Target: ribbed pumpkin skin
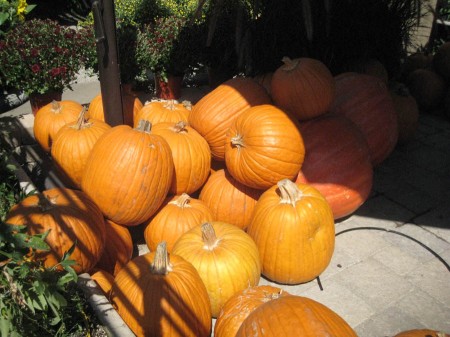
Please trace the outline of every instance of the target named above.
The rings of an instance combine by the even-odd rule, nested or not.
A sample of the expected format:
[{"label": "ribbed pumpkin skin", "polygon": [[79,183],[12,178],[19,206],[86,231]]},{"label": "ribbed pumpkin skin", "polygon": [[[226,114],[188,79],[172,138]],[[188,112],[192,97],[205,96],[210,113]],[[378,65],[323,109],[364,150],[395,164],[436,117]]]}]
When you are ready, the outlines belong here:
[{"label": "ribbed pumpkin skin", "polygon": [[120,125],[112,128],[99,139],[93,148],[86,164],[81,186],[83,190],[89,195],[100,208],[107,218],[121,225],[132,226],[140,224],[150,218],[157,210],[164,200],[169,190],[172,179],[174,167],[170,147],[162,137],[124,125]]},{"label": "ribbed pumpkin skin", "polygon": [[369,146],[372,164],[375,166],[384,161],[394,149],[397,143],[398,137],[397,117],[393,103],[386,85],[380,79],[370,75],[353,73],[344,73],[335,77],[336,85],[336,92],[335,99],[330,109],[331,112],[345,116],[355,123],[363,133]]},{"label": "ribbed pumpkin skin", "polygon": [[46,105],[37,111],[34,121],[33,130],[35,139],[44,151],[50,152],[53,141],[59,129],[68,123],[76,122],[79,115],[83,108],[82,105],[77,102],[69,100],[58,101],[60,102],[55,101]]},{"label": "ribbed pumpkin skin", "polygon": [[325,198],[331,207],[335,219],[342,218],[351,214],[359,208],[369,197],[373,183],[373,168],[367,143],[362,133],[353,123],[343,116],[328,114],[300,124],[300,130],[304,140],[306,151],[305,159],[296,181],[300,183],[308,184],[316,188]]},{"label": "ribbed pumpkin skin", "polygon": [[154,251],[159,243],[163,241],[167,242],[167,251],[171,253],[175,243],[181,235],[200,224],[214,220],[213,214],[207,205],[203,201],[190,197],[186,194],[174,196],[168,200],[151,220],[144,230],[144,238],[150,251]]},{"label": "ribbed pumpkin skin", "polygon": [[397,334],[393,337],[450,337],[450,335],[443,332],[438,331],[429,329],[414,329],[412,330],[404,331]]},{"label": "ribbed pumpkin skin", "polygon": [[245,230],[250,222],[255,205],[262,192],[261,190],[255,189],[242,184],[232,177],[226,169],[219,169],[211,174],[202,188],[200,192],[199,199],[203,201],[211,210],[216,220],[236,225],[240,228]]},{"label": "ribbed pumpkin skin", "polygon": [[115,276],[118,272],[121,269],[131,260],[133,252],[133,242],[131,234],[126,226],[119,225],[107,219],[105,220],[106,236],[106,244],[102,255],[95,267],[102,269]]},{"label": "ribbed pumpkin skin", "polygon": [[250,78],[233,78],[223,83],[201,98],[194,106],[189,116],[189,124],[201,134],[207,141],[211,149],[212,157],[217,160],[224,161],[224,145],[227,130],[235,118],[251,107],[264,104],[271,104],[271,99],[266,90],[259,84]]},{"label": "ribbed pumpkin skin", "polygon": [[186,103],[178,103],[174,100],[159,100],[153,101],[146,102],[142,108],[136,113],[135,120],[135,128],[137,125],[139,120],[143,119],[150,121],[154,125],[163,122],[172,123],[176,123],[180,121],[188,122],[188,117],[190,113],[191,109],[191,105]]},{"label": "ribbed pumpkin skin", "polygon": [[251,313],[243,323],[237,333],[236,337],[251,337],[255,336],[264,337],[297,336],[306,337],[357,337],[356,333],[342,317],[324,305],[318,302],[308,298],[299,296],[284,296],[266,303],[260,306]]},{"label": "ribbed pumpkin skin", "polygon": [[81,189],[81,181],[87,159],[94,145],[98,139],[105,132],[111,128],[109,125],[99,120],[92,119],[79,126],[75,123],[71,123],[67,124],[60,129],[56,135],[51,150],[51,154],[55,164],[63,173],[66,176],[71,187]]},{"label": "ribbed pumpkin skin", "polygon": [[[69,258],[77,262],[72,268],[78,273],[89,272],[99,260],[105,245],[105,228],[103,216],[99,208],[83,192],[64,188],[55,188],[44,191],[39,195],[31,195],[12,207],[6,218],[7,223],[18,225],[27,225],[29,234],[43,233],[50,229],[46,241],[52,250],[39,252],[36,257],[44,260],[45,267],[51,267],[57,264],[65,253],[76,243],[75,249]],[[47,204],[39,204],[41,194],[48,200]]]},{"label": "ribbed pumpkin skin", "polygon": [[108,272],[104,270],[96,268],[94,268],[94,269],[90,276],[92,280],[94,280],[97,284],[97,286],[101,289],[105,296],[105,297],[109,298],[114,280],[114,276]]},{"label": "ribbed pumpkin skin", "polygon": [[271,95],[275,104],[284,110],[290,112],[300,120],[305,120],[313,118],[328,112],[330,106],[333,100],[335,92],[334,78],[327,66],[318,60],[310,58],[299,58],[291,60],[287,58],[283,59],[284,64],[277,69],[274,73],[271,80]]},{"label": "ribbed pumpkin skin", "polygon": [[191,194],[200,189],[207,179],[210,173],[211,161],[211,154],[209,146],[205,139],[194,129],[183,122],[170,123],[163,122],[153,125],[152,134],[159,135],[165,139],[169,145],[171,149],[175,170],[170,189],[170,194],[179,195],[183,193]]},{"label": "ribbed pumpkin skin", "polygon": [[[252,237],[256,244],[260,253],[262,268],[262,274],[273,281],[283,284],[297,284],[309,281],[320,275],[327,267],[334,251],[335,235],[334,221],[331,209],[324,197],[313,187],[305,184],[296,184],[284,178],[280,183],[265,191],[259,199],[255,207],[252,220],[246,232]],[[281,183],[291,189],[289,198],[296,199],[295,203],[288,201],[279,185]]]},{"label": "ribbed pumpkin skin", "polygon": [[303,163],[305,152],[303,140],[298,128],[286,113],[272,105],[260,105],[247,110],[236,119],[227,132],[225,146],[225,158],[226,166],[233,177],[241,183],[253,188],[265,190],[284,178],[295,179]]},{"label": "ribbed pumpkin skin", "polygon": [[173,253],[182,257],[193,265],[198,271],[207,289],[211,303],[212,313],[213,318],[218,316],[222,307],[228,299],[238,292],[250,286],[254,286],[258,285],[260,277],[260,260],[257,247],[249,235],[236,226],[222,222],[216,221],[208,223],[214,228],[216,241],[213,245],[203,239],[204,228],[204,224],[195,227],[182,235],[176,243],[173,249]]},{"label": "ribbed pumpkin skin", "polygon": [[209,299],[204,285],[196,269],[189,263],[180,257],[172,254],[170,256],[171,270],[165,275],[159,275],[151,271],[151,264],[156,253],[152,252],[137,257],[130,261],[117,275],[112,289],[112,302],[119,314],[134,333],[138,336],[191,337],[209,337],[212,324]]},{"label": "ribbed pumpkin skin", "polygon": [[279,288],[268,285],[258,286],[250,287],[236,294],[226,302],[217,318],[214,328],[214,337],[235,337],[243,321],[257,308],[263,304],[282,296],[286,296],[290,295]]}]

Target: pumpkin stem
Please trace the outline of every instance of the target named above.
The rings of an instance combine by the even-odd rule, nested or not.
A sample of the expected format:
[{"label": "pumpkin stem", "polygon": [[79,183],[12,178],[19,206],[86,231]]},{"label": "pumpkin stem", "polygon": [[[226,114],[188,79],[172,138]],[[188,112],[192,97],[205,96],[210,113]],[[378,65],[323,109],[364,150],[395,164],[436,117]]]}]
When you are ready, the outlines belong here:
[{"label": "pumpkin stem", "polygon": [[38,207],[42,210],[40,211],[45,212],[53,208],[55,203],[56,203],[56,198],[58,197],[50,198],[42,193],[38,193],[37,195],[39,200],[38,203]]},{"label": "pumpkin stem", "polygon": [[279,181],[277,184],[281,194],[281,198],[280,203],[284,203],[289,204],[295,206],[296,202],[301,199],[302,195],[302,193],[296,184],[290,180],[286,178]]},{"label": "pumpkin stem", "polygon": [[282,58],[282,62],[284,63],[283,69],[287,71],[289,71],[294,70],[297,66],[299,61],[296,59],[293,60],[286,56]]},{"label": "pumpkin stem", "polygon": [[283,296],[283,290],[281,289],[280,288],[279,292],[265,292],[263,302],[269,302],[269,301],[277,299]]},{"label": "pumpkin stem", "polygon": [[186,193],[182,193],[176,200],[169,202],[169,204],[174,204],[181,208],[190,207],[191,207],[190,204],[191,197]]},{"label": "pumpkin stem", "polygon": [[172,99],[170,99],[165,102],[164,107],[165,108],[172,111],[176,110],[176,100]]},{"label": "pumpkin stem", "polygon": [[51,103],[51,112],[52,112],[56,114],[60,113],[62,109],[62,107],[60,103],[61,102],[59,102],[55,100],[54,99]]},{"label": "pumpkin stem", "polygon": [[139,119],[138,125],[135,129],[135,130],[146,133],[150,133],[151,131],[152,126],[151,122],[147,120],[141,119],[140,121]]},{"label": "pumpkin stem", "polygon": [[80,129],[89,127],[93,124],[86,121],[88,120],[85,117],[87,110],[86,106],[84,106],[80,113],[76,124],[71,126],[73,128],[77,130],[81,130]]},{"label": "pumpkin stem", "polygon": [[239,147],[244,147],[244,144],[243,137],[239,134],[231,138],[231,142],[232,146]]},{"label": "pumpkin stem", "polygon": [[213,250],[217,245],[219,241],[217,238],[215,231],[211,223],[205,222],[207,223],[202,224],[201,226],[202,238],[205,244],[204,248],[208,249],[209,250]]},{"label": "pumpkin stem", "polygon": [[190,101],[186,100],[185,100],[183,101],[182,102],[182,103],[185,108],[189,110],[192,110],[192,103]]},{"label": "pumpkin stem", "polygon": [[183,121],[179,121],[171,128],[174,132],[179,133],[183,132],[181,131],[186,131],[186,129],[187,123]]},{"label": "pumpkin stem", "polygon": [[151,270],[153,274],[163,275],[167,275],[172,270],[167,250],[167,245],[165,241],[163,241],[157,245],[153,263],[151,265]]}]

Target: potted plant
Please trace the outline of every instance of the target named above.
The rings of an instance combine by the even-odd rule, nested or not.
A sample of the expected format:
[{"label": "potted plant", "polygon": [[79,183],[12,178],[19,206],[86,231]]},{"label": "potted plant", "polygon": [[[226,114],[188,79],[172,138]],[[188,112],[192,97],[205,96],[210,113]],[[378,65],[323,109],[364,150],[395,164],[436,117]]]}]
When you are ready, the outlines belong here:
[{"label": "potted plant", "polygon": [[30,101],[34,114],[39,107],[48,103],[54,99],[61,100],[63,90],[70,89],[72,84],[76,82],[77,74],[83,67],[88,69],[96,64],[95,40],[92,29],[84,28],[76,29],[60,25],[55,21],[48,19],[43,20],[34,19],[26,21],[7,32],[4,39],[0,41],[0,75],[2,82],[13,88],[21,89],[30,96]]}]

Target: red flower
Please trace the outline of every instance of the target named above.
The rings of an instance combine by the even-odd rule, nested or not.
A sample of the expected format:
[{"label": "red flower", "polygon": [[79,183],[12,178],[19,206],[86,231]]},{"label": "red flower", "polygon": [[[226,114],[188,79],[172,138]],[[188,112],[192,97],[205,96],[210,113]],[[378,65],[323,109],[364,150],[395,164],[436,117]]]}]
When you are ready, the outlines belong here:
[{"label": "red flower", "polygon": [[59,68],[52,68],[50,72],[51,76],[54,77],[60,74],[61,73],[61,69]]},{"label": "red flower", "polygon": [[32,65],[31,69],[33,73],[36,73],[40,71],[40,66],[37,64],[33,64],[35,65]]},{"label": "red flower", "polygon": [[31,56],[36,57],[38,54],[39,56],[39,50],[35,48],[33,48],[30,53]]}]

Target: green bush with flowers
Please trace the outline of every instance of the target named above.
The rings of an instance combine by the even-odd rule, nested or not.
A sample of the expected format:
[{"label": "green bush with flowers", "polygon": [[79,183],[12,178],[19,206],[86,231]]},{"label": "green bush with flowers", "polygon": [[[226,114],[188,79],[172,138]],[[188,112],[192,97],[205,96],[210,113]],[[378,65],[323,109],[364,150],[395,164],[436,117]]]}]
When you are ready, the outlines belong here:
[{"label": "green bush with flowers", "polygon": [[0,38],[2,38],[7,32],[18,24],[23,22],[25,20],[25,16],[37,5],[28,5],[26,0],[0,0]]},{"label": "green bush with flowers", "polygon": [[45,93],[51,91],[62,91],[67,88],[71,89],[71,85],[76,81],[77,74],[82,68],[89,69],[95,66],[97,61],[95,40],[93,30],[87,27],[76,29],[60,25],[55,21],[34,19],[28,20],[8,31],[3,40],[0,40],[0,76],[1,82],[13,88],[24,90],[27,94],[36,93]]}]

